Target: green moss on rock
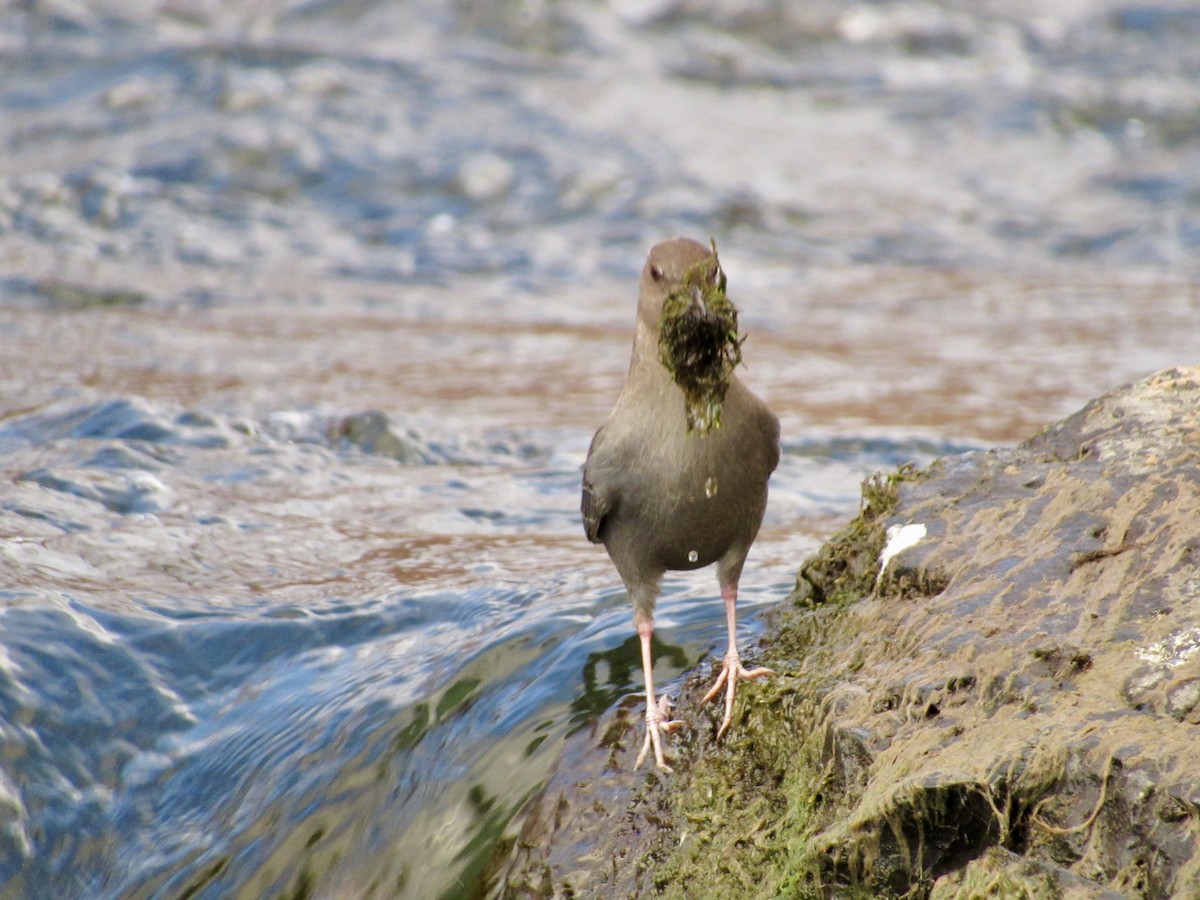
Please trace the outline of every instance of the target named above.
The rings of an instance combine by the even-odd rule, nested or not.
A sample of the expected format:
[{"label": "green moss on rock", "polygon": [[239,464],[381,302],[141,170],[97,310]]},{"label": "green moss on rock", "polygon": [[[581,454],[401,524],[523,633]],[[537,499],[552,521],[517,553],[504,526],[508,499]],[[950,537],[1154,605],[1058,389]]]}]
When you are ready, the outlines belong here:
[{"label": "green moss on rock", "polygon": [[[723,742],[705,747],[702,764],[692,766],[673,784],[669,800],[675,832],[669,850],[642,861],[654,870],[654,887],[668,898],[736,896],[818,896],[821,861],[811,854],[811,838],[829,824],[822,802],[829,775],[823,763],[825,737],[820,726],[822,714],[819,699],[829,687],[810,665],[803,674],[789,674],[787,661],[771,659],[779,674],[773,680],[745,684],[735,726]],[[808,630],[808,655],[819,655],[829,630],[838,630],[839,610],[808,612],[807,616],[822,619]]]},{"label": "green moss on rock", "polygon": [[817,555],[801,565],[791,599],[796,604],[814,606],[829,603],[851,602],[870,593],[877,577],[880,553],[883,549],[886,537],[883,521],[897,506],[900,484],[923,477],[919,470],[911,464],[905,464],[889,475],[876,474],[863,481],[859,513],[847,526],[823,545]]}]

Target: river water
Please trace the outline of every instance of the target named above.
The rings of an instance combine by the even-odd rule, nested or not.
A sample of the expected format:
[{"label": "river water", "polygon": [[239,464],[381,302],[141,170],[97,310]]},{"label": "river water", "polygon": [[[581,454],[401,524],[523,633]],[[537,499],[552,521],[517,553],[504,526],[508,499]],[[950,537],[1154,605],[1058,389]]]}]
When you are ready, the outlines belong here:
[{"label": "river water", "polygon": [[[860,479],[898,464],[1021,439],[1118,383],[1200,355],[1200,15],[1191,4],[895,2],[857,4],[680,0],[433,2],[35,0],[0,8],[0,897],[473,897],[489,852],[550,768],[564,736],[639,686],[629,603],[603,550],[586,544],[578,518],[579,467],[625,376],[640,265],[650,244],[673,233],[717,239],[747,339],[745,378],[781,415],[784,449],[765,523],[742,580],[743,642],[752,647],[758,613],[785,598],[801,560],[856,509]],[[657,676],[665,686],[723,644],[723,610],[711,571],[668,578],[659,613]]]}]

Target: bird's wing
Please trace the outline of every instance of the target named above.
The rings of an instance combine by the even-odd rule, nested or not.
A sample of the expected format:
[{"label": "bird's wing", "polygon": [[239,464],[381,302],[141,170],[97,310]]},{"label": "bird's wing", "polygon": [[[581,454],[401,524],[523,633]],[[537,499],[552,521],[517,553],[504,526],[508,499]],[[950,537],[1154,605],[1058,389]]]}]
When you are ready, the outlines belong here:
[{"label": "bird's wing", "polygon": [[583,489],[581,509],[585,533],[589,541],[593,543],[601,543],[600,531],[605,517],[611,509],[608,499],[604,494],[597,492],[594,486],[585,479]]},{"label": "bird's wing", "polygon": [[767,415],[769,419],[765,430],[771,438],[770,445],[771,449],[769,459],[769,472],[774,472],[778,464],[781,453],[781,447],[780,443],[781,435],[780,423],[777,417],[768,410]]},{"label": "bird's wing", "polygon": [[600,534],[604,519],[614,508],[616,499],[614,491],[607,487],[602,468],[598,463],[601,455],[597,451],[602,441],[603,427],[594,436],[584,468],[582,491],[581,510],[585,534],[590,542],[597,543],[603,542]]}]

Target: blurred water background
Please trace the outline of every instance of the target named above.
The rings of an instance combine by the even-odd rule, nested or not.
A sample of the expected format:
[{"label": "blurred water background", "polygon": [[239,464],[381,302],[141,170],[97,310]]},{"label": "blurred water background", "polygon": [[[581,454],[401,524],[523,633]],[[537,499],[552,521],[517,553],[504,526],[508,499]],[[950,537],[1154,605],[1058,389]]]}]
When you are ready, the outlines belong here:
[{"label": "blurred water background", "polygon": [[[625,376],[640,265],[650,244],[674,233],[717,240],[748,338],[744,378],[779,411],[785,443],[765,525],[743,577],[743,639],[752,647],[760,611],[785,598],[801,560],[856,509],[860,479],[897,464],[1023,438],[1122,381],[1200,357],[1200,10],[1191,2],[555,0],[28,0],[0,5],[0,897],[475,897],[486,856],[551,766],[564,735],[638,687],[638,660],[627,600],[603,550],[586,544],[578,519],[579,467]],[[723,643],[723,611],[711,571],[670,577],[660,608],[658,678],[666,685]]]}]

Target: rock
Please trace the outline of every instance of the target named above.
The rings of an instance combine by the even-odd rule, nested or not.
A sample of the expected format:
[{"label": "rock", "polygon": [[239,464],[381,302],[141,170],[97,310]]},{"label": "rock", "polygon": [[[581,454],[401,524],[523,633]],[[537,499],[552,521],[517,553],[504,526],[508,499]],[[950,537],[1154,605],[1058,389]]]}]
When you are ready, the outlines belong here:
[{"label": "rock", "polygon": [[106,90],[102,96],[102,101],[110,110],[124,110],[141,109],[151,106],[170,94],[173,86],[139,75],[136,75],[118,83]]},{"label": "rock", "polygon": [[[525,829],[493,868],[499,896],[798,896],[1019,897],[1200,897],[1200,725],[1200,367],[1168,370],[1110,393],[1015,449],[970,453],[866,483],[861,516],[802,568],[793,601],[775,617],[760,659],[781,674],[770,684],[753,685],[732,740],[715,745],[711,716],[695,706],[703,675],[686,686],[678,712],[695,726],[678,751],[669,792],[657,776],[629,773],[629,743],[611,713],[602,729],[572,736],[553,778],[520,819]],[[881,575],[878,563],[887,530],[923,524],[926,536],[895,552]]]},{"label": "rock", "polygon": [[504,157],[492,152],[482,152],[467,157],[461,165],[457,174],[456,185],[463,196],[475,202],[488,202],[500,199],[508,193],[514,181],[515,171],[513,164]]},{"label": "rock", "polygon": [[397,429],[385,414],[375,409],[347,416],[334,423],[331,435],[335,442],[343,442],[357,447],[367,453],[389,457],[403,464],[424,464],[436,461],[436,457],[415,432],[410,429],[403,431]]}]

